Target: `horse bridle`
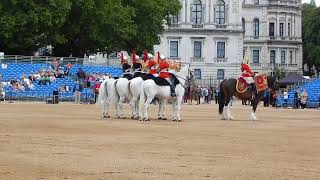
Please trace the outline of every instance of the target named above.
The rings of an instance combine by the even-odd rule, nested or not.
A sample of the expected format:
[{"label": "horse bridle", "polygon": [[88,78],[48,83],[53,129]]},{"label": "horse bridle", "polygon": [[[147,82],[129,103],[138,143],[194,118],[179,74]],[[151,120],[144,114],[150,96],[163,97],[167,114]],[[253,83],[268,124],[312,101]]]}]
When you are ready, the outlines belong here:
[{"label": "horse bridle", "polygon": [[188,88],[186,87],[187,81],[191,80],[190,79],[189,74],[191,71],[192,70],[188,69],[188,74],[187,78],[182,78],[181,76],[175,75],[175,76],[184,80],[185,80],[185,82],[183,85],[180,81],[179,83],[184,89]]}]

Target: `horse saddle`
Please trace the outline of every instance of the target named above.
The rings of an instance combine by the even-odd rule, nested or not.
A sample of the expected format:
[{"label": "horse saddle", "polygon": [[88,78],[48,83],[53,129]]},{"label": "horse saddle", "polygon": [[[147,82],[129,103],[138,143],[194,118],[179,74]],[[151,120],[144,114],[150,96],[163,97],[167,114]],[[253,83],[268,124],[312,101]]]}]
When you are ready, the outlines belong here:
[{"label": "horse saddle", "polygon": [[170,86],[170,84],[166,79],[159,77],[153,77],[154,82],[159,86]]},{"label": "horse saddle", "polygon": [[[154,77],[152,78],[158,86],[169,86],[171,85],[165,78],[159,77]],[[173,83],[175,86],[181,82],[174,76],[172,77],[173,79]]]},{"label": "horse saddle", "polygon": [[131,80],[132,79],[132,75],[128,74],[123,74],[122,78],[127,78],[125,79]]},{"label": "horse saddle", "polygon": [[236,88],[237,92],[240,93],[244,93],[249,87],[250,89],[250,86],[243,77],[241,77],[237,79]]},{"label": "horse saddle", "polygon": [[262,75],[255,76],[254,79],[257,91],[260,92],[266,90],[268,88],[267,75],[265,74],[260,74]]}]

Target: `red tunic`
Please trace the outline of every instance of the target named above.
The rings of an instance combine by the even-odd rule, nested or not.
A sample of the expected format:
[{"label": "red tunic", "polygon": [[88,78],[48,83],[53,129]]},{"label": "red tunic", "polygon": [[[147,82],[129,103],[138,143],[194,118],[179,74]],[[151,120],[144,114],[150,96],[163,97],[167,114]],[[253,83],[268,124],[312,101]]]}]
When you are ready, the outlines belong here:
[{"label": "red tunic", "polygon": [[161,71],[159,75],[159,77],[164,78],[170,78],[170,73],[167,71]]},{"label": "red tunic", "polygon": [[249,65],[243,63],[242,65],[241,63],[241,67],[242,71],[247,71],[245,72],[242,73],[242,77],[252,77],[254,73],[252,72],[249,66]]},{"label": "red tunic", "polygon": [[150,75],[151,73],[152,75],[157,74],[157,69],[150,69],[149,71]]}]

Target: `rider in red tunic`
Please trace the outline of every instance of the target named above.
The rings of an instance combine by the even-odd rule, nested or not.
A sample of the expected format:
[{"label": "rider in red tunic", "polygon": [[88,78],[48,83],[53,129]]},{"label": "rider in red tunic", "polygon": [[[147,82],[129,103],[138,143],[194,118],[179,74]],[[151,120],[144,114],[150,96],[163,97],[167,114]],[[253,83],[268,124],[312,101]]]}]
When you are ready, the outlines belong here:
[{"label": "rider in red tunic", "polygon": [[150,59],[149,61],[148,59],[148,63],[149,73],[150,74],[156,77],[158,76],[157,69],[157,64],[155,60]]},{"label": "rider in red tunic", "polygon": [[161,61],[159,65],[160,73],[159,72],[159,77],[166,79],[170,84],[170,88],[171,96],[176,96],[175,91],[175,83],[173,81],[173,77],[172,79],[173,74],[171,74],[168,70],[168,69],[170,66],[170,64],[169,63],[165,61]]},{"label": "rider in red tunic", "polygon": [[253,76],[254,74],[251,70],[248,64],[242,63],[241,66],[242,75],[240,76],[243,77],[245,79],[248,84],[250,84],[254,83]]}]

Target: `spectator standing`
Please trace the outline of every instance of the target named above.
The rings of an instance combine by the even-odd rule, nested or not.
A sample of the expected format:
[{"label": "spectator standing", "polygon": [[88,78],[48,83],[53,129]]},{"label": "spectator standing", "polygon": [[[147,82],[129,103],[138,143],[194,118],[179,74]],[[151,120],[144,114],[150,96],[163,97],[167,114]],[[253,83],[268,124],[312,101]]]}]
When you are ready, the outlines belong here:
[{"label": "spectator standing", "polygon": [[218,104],[219,103],[218,99],[219,101],[219,95],[220,91],[218,86],[215,90],[215,94],[214,92],[215,96],[215,103]]},{"label": "spectator standing", "polygon": [[96,104],[97,100],[99,93],[100,85],[101,85],[99,81],[100,80],[96,80],[95,84],[94,85],[94,95],[95,101],[94,101]]},{"label": "spectator standing", "polygon": [[81,93],[83,89],[82,83],[81,85],[79,81],[76,81],[76,83],[74,87],[74,91],[75,103],[77,104],[81,103]]},{"label": "spectator standing", "polygon": [[298,94],[298,90],[296,90],[294,94],[294,99],[293,108],[299,108]]},{"label": "spectator standing", "polygon": [[284,94],[283,98],[284,96],[284,100],[283,107],[287,107],[288,105],[288,92],[286,91],[285,90]]},{"label": "spectator standing", "polygon": [[304,90],[301,95],[301,105],[302,109],[306,108],[306,104],[308,99],[308,94],[306,90]]},{"label": "spectator standing", "polygon": [[77,77],[80,84],[83,85],[84,81],[86,77],[85,72],[81,69],[83,68],[79,68],[77,73]]},{"label": "spectator standing", "polygon": [[268,88],[264,93],[264,107],[269,107],[270,94],[270,90]]},{"label": "spectator standing", "polygon": [[210,104],[209,103],[209,91],[207,86],[205,89],[204,87],[204,94],[203,92],[204,96],[204,103]]}]

